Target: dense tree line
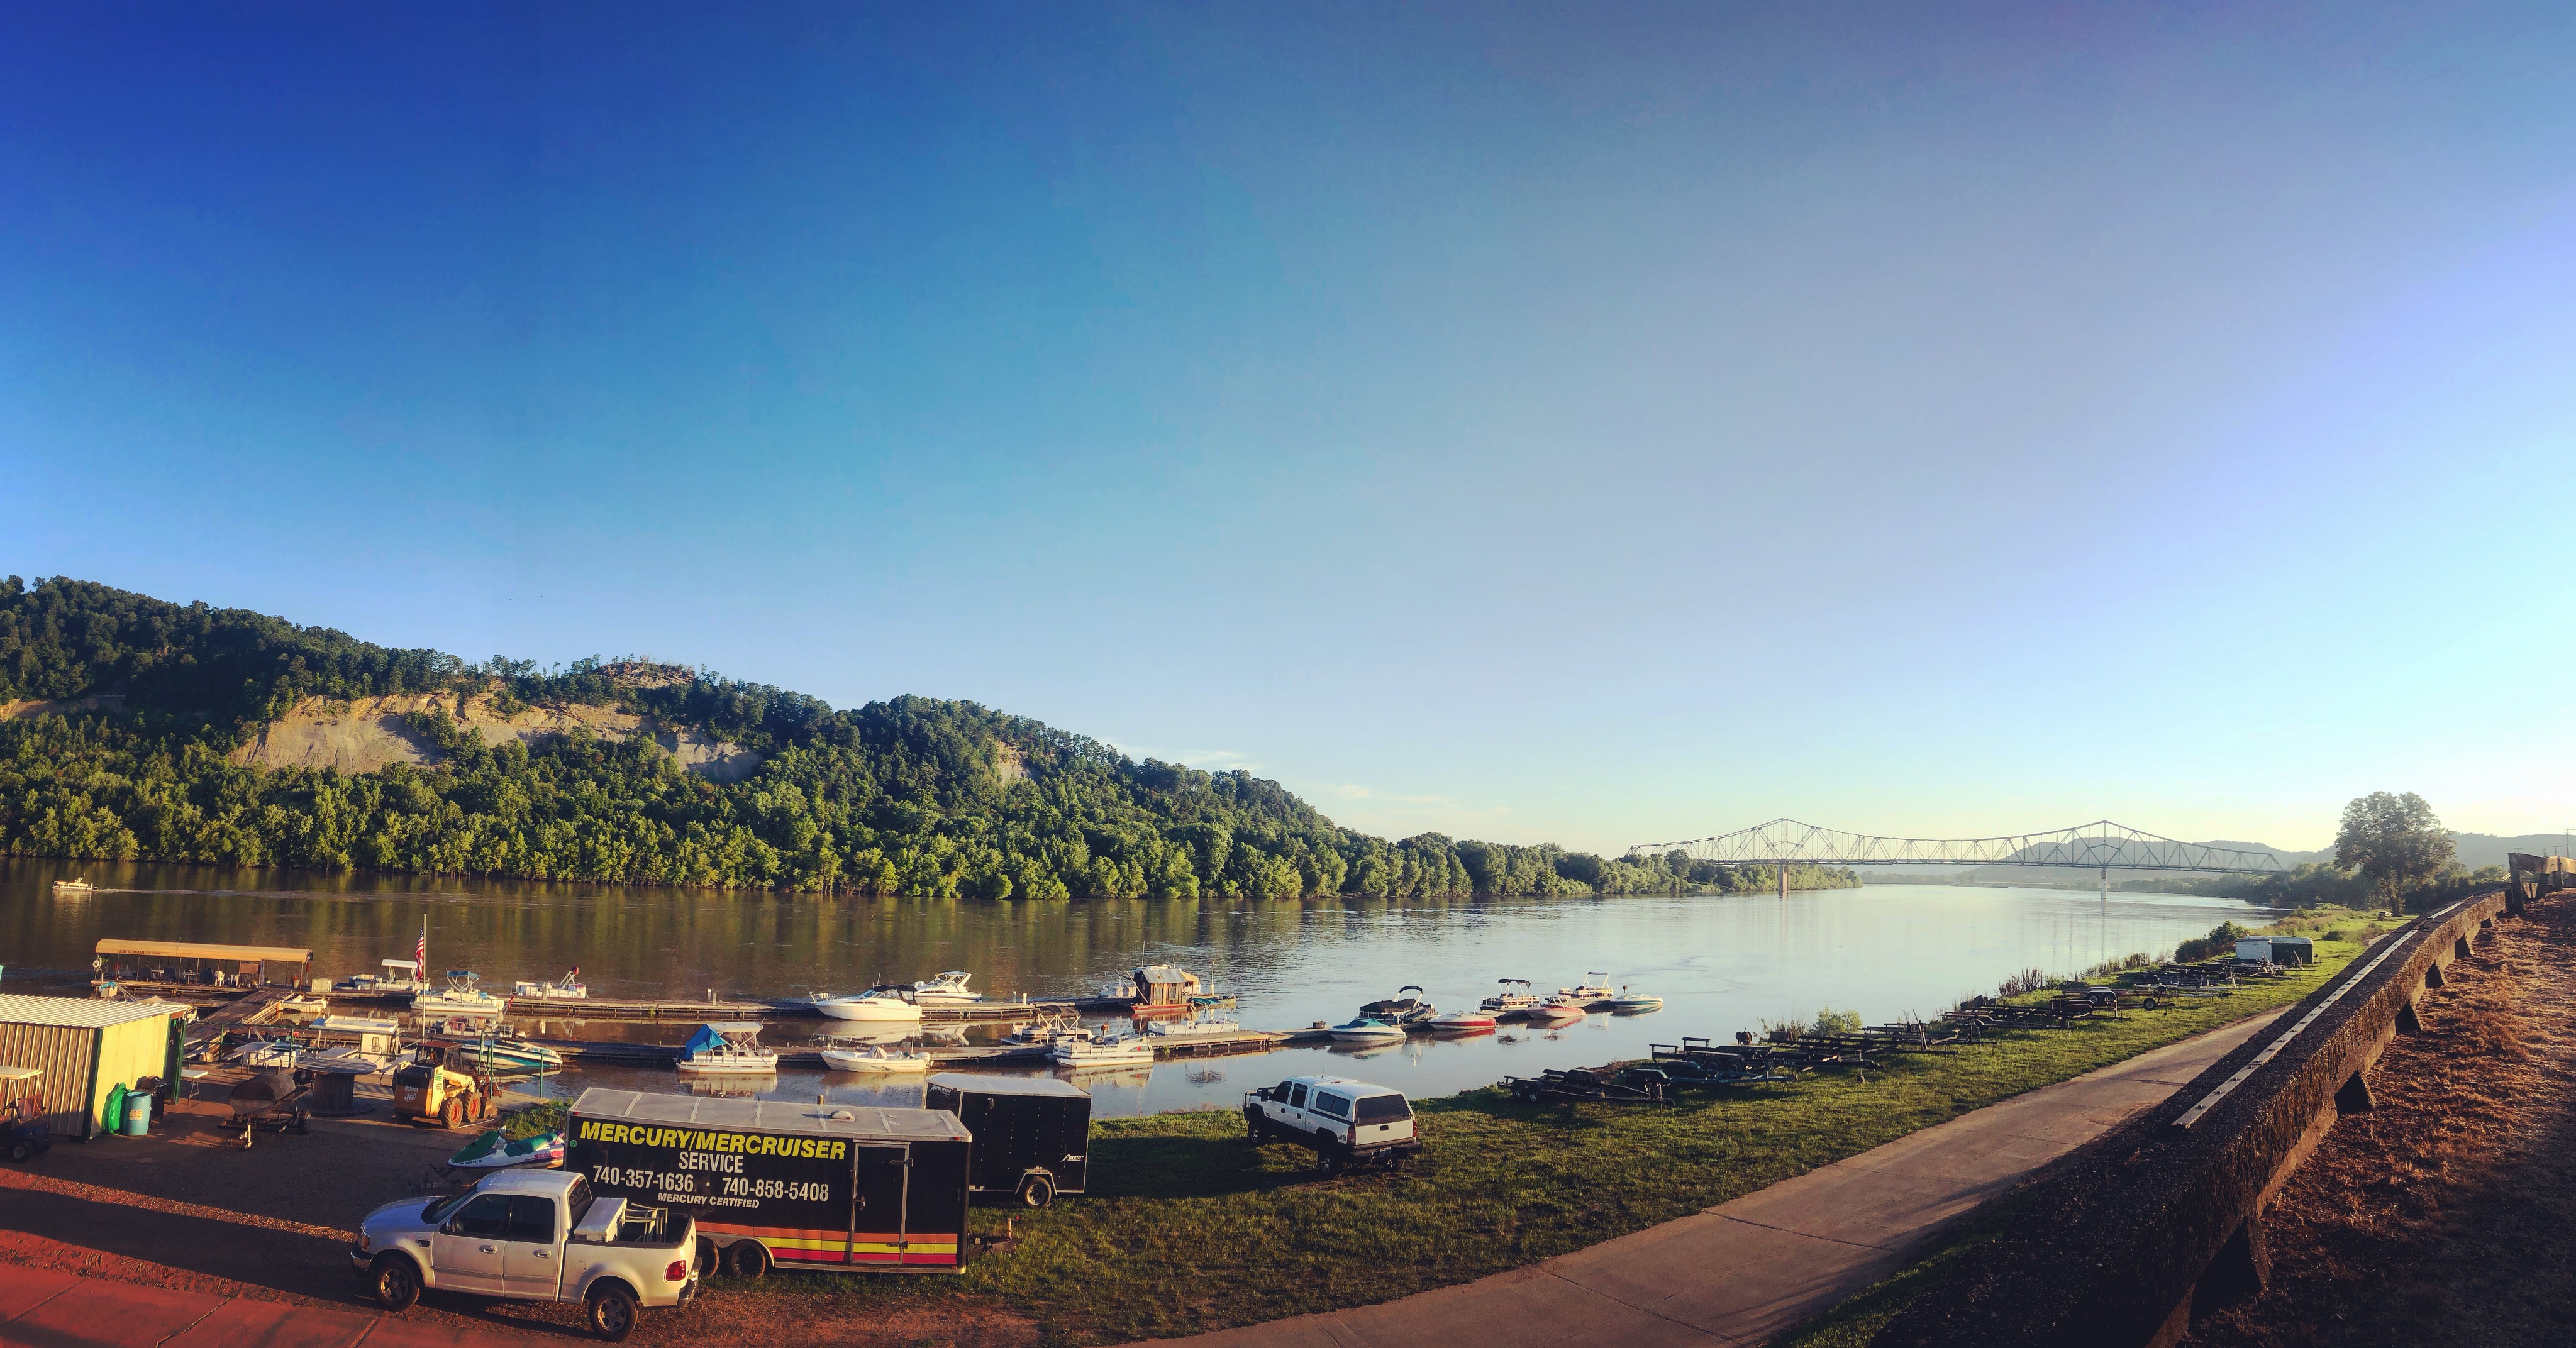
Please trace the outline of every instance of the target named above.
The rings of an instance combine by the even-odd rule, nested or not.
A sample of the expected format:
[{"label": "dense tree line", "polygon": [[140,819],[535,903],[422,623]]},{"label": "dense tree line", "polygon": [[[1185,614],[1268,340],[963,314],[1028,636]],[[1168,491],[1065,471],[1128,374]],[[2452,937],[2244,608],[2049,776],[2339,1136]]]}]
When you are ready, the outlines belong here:
[{"label": "dense tree line", "polygon": [[[14,698],[125,693],[128,709],[0,721],[0,851],[21,854],[987,899],[1613,894],[1770,888],[1771,871],[1692,862],[1680,853],[1633,860],[1424,835],[1392,842],[1341,828],[1273,781],[1128,757],[1103,743],[969,703],[905,697],[840,712],[811,697],[712,676],[585,662],[553,671],[499,658],[471,666],[436,652],[395,651],[250,613],[171,605],[74,580],[19,584],[0,592],[0,692]],[[235,764],[227,756],[251,730],[310,696],[342,697],[436,692],[412,723],[441,761],[362,774]],[[546,701],[611,705],[761,750],[759,770],[730,784],[686,772],[644,729],[619,738],[576,734],[489,745],[448,710],[448,697],[512,706]],[[1858,883],[1851,873],[1803,869],[1791,877],[1800,888]]]}]

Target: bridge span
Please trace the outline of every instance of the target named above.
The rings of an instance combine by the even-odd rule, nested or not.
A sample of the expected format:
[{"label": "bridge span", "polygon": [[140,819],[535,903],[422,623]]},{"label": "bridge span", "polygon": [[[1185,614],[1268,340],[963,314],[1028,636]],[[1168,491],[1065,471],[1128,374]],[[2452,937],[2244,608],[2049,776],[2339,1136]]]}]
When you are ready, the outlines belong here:
[{"label": "bridge span", "polygon": [[1789,865],[1885,865],[1890,864],[2009,865],[2098,870],[2106,899],[2111,869],[2224,873],[2269,873],[2287,870],[2274,853],[2181,842],[2105,820],[2044,832],[1963,839],[1883,837],[1835,830],[1783,818],[1731,833],[1677,842],[1635,845],[1626,852],[1630,858],[1681,852],[1692,860],[1731,864],[1765,864],[1780,867],[1780,893],[1786,894]]}]

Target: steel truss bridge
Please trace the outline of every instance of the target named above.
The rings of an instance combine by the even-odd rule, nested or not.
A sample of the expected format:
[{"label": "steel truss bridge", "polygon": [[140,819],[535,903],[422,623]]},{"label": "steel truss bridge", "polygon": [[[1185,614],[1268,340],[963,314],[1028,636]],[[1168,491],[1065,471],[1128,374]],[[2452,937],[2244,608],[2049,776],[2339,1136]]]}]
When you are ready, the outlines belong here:
[{"label": "steel truss bridge", "polygon": [[2228,873],[2280,872],[2287,869],[2272,852],[2236,850],[2175,841],[2105,820],[2046,832],[1971,839],[1930,839],[1882,837],[1832,830],[1784,818],[1732,833],[1686,841],[1634,846],[1626,853],[1631,859],[1680,851],[1693,860],[1730,864],[1764,864],[1784,867],[1795,865],[1840,866],[1899,864],[2006,865],[2091,869],[2107,874],[2111,869]]}]

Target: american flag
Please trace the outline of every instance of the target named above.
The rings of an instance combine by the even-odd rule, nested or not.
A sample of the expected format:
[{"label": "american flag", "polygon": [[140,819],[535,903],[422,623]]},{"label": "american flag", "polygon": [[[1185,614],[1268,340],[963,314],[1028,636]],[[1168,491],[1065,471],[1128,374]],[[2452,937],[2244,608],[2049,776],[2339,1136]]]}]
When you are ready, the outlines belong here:
[{"label": "american flag", "polygon": [[424,924],[416,946],[415,956],[420,972],[420,976],[425,977],[428,969],[426,936],[427,932],[427,923],[424,917]]}]

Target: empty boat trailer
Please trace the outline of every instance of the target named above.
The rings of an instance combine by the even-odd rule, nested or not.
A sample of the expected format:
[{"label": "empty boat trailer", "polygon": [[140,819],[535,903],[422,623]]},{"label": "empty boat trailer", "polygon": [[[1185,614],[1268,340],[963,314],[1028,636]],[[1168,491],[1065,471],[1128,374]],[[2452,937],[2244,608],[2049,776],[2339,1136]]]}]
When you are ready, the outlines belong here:
[{"label": "empty boat trailer", "polygon": [[970,1135],[954,1115],[943,1111],[691,1096],[593,1088],[584,1091],[571,1108],[568,1167],[588,1176],[595,1190],[643,1204],[684,1209],[697,1218],[700,1234],[721,1248],[726,1268],[754,1274],[767,1266],[951,1273],[965,1261]]}]

